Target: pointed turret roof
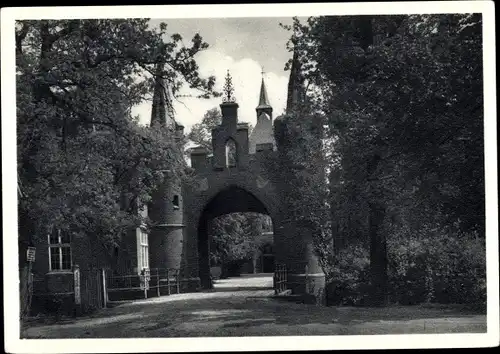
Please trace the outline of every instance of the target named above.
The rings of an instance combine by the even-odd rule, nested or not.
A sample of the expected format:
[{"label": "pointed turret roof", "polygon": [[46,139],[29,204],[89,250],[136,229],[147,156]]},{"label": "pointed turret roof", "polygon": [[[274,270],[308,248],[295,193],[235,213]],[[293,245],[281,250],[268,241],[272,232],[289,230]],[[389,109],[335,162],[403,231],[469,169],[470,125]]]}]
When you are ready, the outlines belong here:
[{"label": "pointed turret roof", "polygon": [[301,67],[297,51],[294,50],[290,71],[290,76],[288,86],[288,92],[287,99],[286,112],[291,112],[296,104],[299,104],[305,97],[304,79],[301,71]]},{"label": "pointed turret roof", "polygon": [[270,106],[267,91],[265,83],[264,78],[262,78],[261,87],[260,89],[259,102],[257,109],[265,108],[269,108]]},{"label": "pointed turret roof", "polygon": [[170,95],[167,87],[163,78],[164,62],[160,62],[156,65],[155,76],[155,83],[153,97],[150,126],[157,124],[168,126],[175,126],[176,124],[173,113],[172,103],[170,99]]},{"label": "pointed turret roof", "polygon": [[265,82],[263,77],[262,79],[259,99],[259,103],[256,109],[257,115],[257,122],[255,127],[249,137],[249,153],[254,154],[257,150],[257,146],[262,145],[270,145],[274,148],[276,145],[273,135],[272,120],[272,113],[273,109],[269,103]]}]

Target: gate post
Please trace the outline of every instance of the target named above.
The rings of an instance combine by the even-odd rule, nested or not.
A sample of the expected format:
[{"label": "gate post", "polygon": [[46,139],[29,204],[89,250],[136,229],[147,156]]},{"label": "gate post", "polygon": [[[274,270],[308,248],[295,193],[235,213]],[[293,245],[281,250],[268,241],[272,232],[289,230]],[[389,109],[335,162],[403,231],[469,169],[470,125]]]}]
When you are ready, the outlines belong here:
[{"label": "gate post", "polygon": [[171,294],[170,287],[170,277],[169,270],[167,267],[166,271],[167,283],[167,295],[170,295]]},{"label": "gate post", "polygon": [[80,276],[80,272],[79,265],[75,264],[73,267],[74,288],[74,295],[75,311],[75,315],[77,316],[81,314],[81,293]]},{"label": "gate post", "polygon": [[156,280],[157,292],[157,296],[160,297],[160,283],[159,270],[157,267],[156,272]]},{"label": "gate post", "polygon": [[101,271],[102,277],[102,289],[103,295],[103,307],[106,308],[107,308],[108,296],[107,292],[106,275],[106,269],[104,268],[102,268],[102,273]]}]

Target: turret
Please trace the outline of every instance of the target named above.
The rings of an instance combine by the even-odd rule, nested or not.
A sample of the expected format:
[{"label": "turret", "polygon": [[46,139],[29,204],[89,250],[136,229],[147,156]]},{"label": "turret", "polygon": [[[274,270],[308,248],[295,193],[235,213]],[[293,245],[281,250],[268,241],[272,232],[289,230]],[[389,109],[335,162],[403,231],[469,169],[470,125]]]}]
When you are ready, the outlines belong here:
[{"label": "turret", "polygon": [[[148,209],[149,216],[153,224],[149,237],[149,263],[151,268],[179,268],[182,255],[183,229],[183,207],[182,192],[180,182],[173,177],[172,170],[161,170],[162,180],[157,181],[158,188],[153,192],[151,202]],[[175,134],[174,138],[178,144],[182,143],[184,127],[175,121],[170,92],[164,81],[164,63],[160,62],[156,67],[155,76],[155,83],[150,126],[154,129],[158,125],[164,126],[172,130]]]},{"label": "turret", "polygon": [[[273,109],[270,104],[269,101],[266,87],[264,79],[264,77],[262,77],[260,92],[259,97],[259,102],[257,107],[256,108],[257,117],[261,117],[262,113],[266,113],[272,121],[272,115]],[[263,71],[262,74],[264,74]]]},{"label": "turret", "polygon": [[273,150],[276,145],[273,134],[272,119],[272,113],[273,109],[269,102],[264,77],[262,77],[258,106],[256,107],[257,119],[257,123],[249,138],[249,151],[251,155],[257,152],[264,151]]}]

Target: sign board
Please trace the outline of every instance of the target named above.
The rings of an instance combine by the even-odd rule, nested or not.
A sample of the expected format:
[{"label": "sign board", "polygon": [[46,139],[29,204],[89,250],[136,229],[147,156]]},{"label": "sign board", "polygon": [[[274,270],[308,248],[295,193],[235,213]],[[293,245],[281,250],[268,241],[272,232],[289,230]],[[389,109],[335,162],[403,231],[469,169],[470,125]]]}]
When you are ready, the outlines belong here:
[{"label": "sign board", "polygon": [[33,262],[35,261],[35,257],[36,249],[35,247],[28,247],[27,252],[27,261],[29,262]]}]

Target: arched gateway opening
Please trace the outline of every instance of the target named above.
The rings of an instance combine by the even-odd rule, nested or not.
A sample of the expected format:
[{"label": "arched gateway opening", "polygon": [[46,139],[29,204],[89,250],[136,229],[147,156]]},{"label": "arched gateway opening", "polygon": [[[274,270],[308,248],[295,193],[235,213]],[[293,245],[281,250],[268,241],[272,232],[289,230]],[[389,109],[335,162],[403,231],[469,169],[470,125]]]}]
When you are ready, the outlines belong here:
[{"label": "arched gateway opening", "polygon": [[[262,201],[246,190],[237,186],[233,185],[224,189],[218,193],[207,203],[202,212],[198,224],[198,236],[197,234],[198,247],[199,275],[202,288],[207,289],[212,287],[210,270],[211,266],[210,257],[211,238],[210,229],[210,224],[215,218],[232,213],[256,213],[266,215],[272,218],[272,216]],[[273,266],[267,265],[266,269]]]}]

